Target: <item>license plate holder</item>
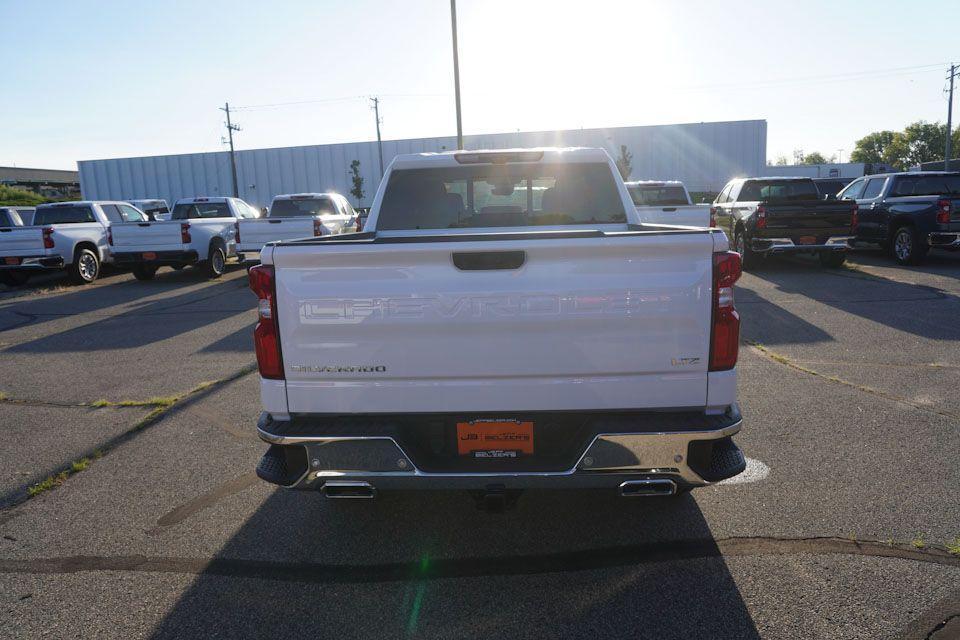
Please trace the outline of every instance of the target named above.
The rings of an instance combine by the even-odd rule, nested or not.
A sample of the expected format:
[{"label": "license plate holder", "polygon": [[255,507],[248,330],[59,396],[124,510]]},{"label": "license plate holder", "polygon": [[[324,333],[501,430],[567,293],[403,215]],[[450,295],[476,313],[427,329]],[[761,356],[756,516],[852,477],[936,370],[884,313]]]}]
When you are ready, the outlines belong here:
[{"label": "license plate holder", "polygon": [[479,459],[509,459],[534,454],[534,422],[511,419],[479,419],[477,420],[456,423],[458,455]]},{"label": "license plate holder", "polygon": [[21,258],[19,257],[6,257],[5,260],[5,264],[10,265],[20,265],[21,263]]},{"label": "license plate holder", "polygon": [[158,255],[154,252],[145,252],[143,253],[142,254],[142,259],[145,260],[149,261],[156,260]]},{"label": "license plate holder", "polygon": [[798,239],[798,244],[803,245],[811,245],[816,244],[817,240],[815,236],[803,236]]}]

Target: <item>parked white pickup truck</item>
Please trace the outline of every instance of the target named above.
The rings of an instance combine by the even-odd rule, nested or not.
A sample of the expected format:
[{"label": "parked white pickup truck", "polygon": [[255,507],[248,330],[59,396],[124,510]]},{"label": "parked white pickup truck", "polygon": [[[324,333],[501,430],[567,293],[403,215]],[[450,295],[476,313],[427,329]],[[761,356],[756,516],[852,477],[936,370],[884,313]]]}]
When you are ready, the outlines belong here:
[{"label": "parked white pickup truck", "polygon": [[259,321],[254,333],[264,411],[257,426],[260,437],[270,445],[256,470],[262,479],[289,488],[319,490],[329,498],[370,498],[382,489],[469,488],[489,506],[499,506],[525,488],[601,487],[629,497],[671,495],[741,473],[746,461],[731,437],[742,428],[735,392],[739,326],[732,287],[740,274],[740,259],[720,229],[642,225],[612,159],[601,149],[535,149],[397,155],[379,188],[364,232],[273,243],[263,248],[261,265],[250,269],[250,286],[259,298]]},{"label": "parked white pickup truck", "polygon": [[224,273],[227,259],[237,255],[235,236],[240,219],[257,217],[257,211],[240,199],[219,197],[179,199],[174,205],[170,221],[148,221],[112,225],[111,243],[114,260],[118,265],[131,267],[136,278],[142,280],[151,280],[160,266],[169,266],[177,270],[189,265],[198,265],[211,277],[216,278]]},{"label": "parked white pickup truck", "polygon": [[625,183],[642,222],[652,224],[663,224],[702,227],[715,226],[711,217],[709,204],[698,205],[694,204],[684,184],[679,181],[634,181]]},{"label": "parked white pickup truck", "polygon": [[32,226],[19,226],[0,228],[0,281],[11,286],[24,284],[32,274],[45,271],[66,269],[72,282],[82,284],[93,282],[99,276],[101,264],[113,261],[109,244],[109,225],[125,221],[146,220],[146,216],[139,210],[124,202],[100,201],[79,201],[39,205],[35,210]]},{"label": "parked white pickup truck", "polygon": [[305,193],[301,194],[279,195],[274,198],[267,218],[240,220],[238,228],[238,251],[242,254],[260,251],[263,246],[269,242],[315,236],[340,234],[348,230],[356,230],[358,216],[349,203],[342,195],[335,193]]}]

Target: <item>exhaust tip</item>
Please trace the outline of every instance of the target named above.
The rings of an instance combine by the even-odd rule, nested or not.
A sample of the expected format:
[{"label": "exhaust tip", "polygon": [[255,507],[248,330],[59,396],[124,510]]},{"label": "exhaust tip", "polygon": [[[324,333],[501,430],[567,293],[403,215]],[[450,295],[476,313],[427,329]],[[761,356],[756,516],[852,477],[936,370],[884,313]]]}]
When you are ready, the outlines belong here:
[{"label": "exhaust tip", "polygon": [[367,482],[357,481],[327,481],[323,486],[321,490],[324,496],[331,499],[371,499],[376,497],[376,490],[374,486]]},{"label": "exhaust tip", "polygon": [[675,481],[667,479],[648,479],[642,480],[625,481],[619,485],[620,495],[624,497],[667,496],[676,494],[677,488]]}]

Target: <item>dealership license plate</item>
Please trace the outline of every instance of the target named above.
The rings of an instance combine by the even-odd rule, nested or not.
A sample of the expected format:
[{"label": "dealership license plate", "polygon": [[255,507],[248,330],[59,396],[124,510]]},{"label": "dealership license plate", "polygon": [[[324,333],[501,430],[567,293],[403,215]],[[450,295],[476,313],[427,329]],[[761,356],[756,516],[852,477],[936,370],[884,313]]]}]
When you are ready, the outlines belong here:
[{"label": "dealership license plate", "polygon": [[157,254],[154,252],[144,252],[141,257],[145,260],[154,260],[157,258]]},{"label": "dealership license plate", "polygon": [[803,236],[799,238],[799,244],[804,245],[811,245],[816,244],[816,236]]},{"label": "dealership license plate", "polygon": [[10,265],[17,265],[21,264],[21,258],[17,257],[6,257],[5,260],[5,264]]},{"label": "dealership license plate", "polygon": [[458,451],[460,455],[483,459],[517,458],[522,455],[529,455],[534,453],[533,434],[533,422],[513,420],[476,420],[474,421],[457,423],[457,437]]}]

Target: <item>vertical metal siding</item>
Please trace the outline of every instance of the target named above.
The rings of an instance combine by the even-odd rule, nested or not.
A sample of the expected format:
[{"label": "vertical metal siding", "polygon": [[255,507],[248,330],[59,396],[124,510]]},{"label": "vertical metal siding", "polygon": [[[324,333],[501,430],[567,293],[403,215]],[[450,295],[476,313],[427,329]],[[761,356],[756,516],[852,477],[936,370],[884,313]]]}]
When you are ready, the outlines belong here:
[{"label": "vertical metal siding", "polygon": [[[717,191],[732,177],[762,174],[765,170],[767,124],[763,120],[635,127],[469,135],[463,139],[466,149],[550,146],[600,146],[617,158],[622,144],[633,154],[631,179],[682,179],[691,191]],[[357,204],[349,193],[352,188],[349,165],[352,160],[359,159],[365,195],[361,205],[370,206],[380,179],[376,141],[286,148],[246,150],[236,152],[239,196],[255,206],[267,206],[276,194],[310,191],[338,191]],[[232,183],[228,151],[185,155],[79,161],[81,189],[87,199],[127,199],[161,197],[171,203],[180,197],[232,195]],[[455,146],[455,136],[383,141],[384,167],[396,154],[452,150]]]}]

